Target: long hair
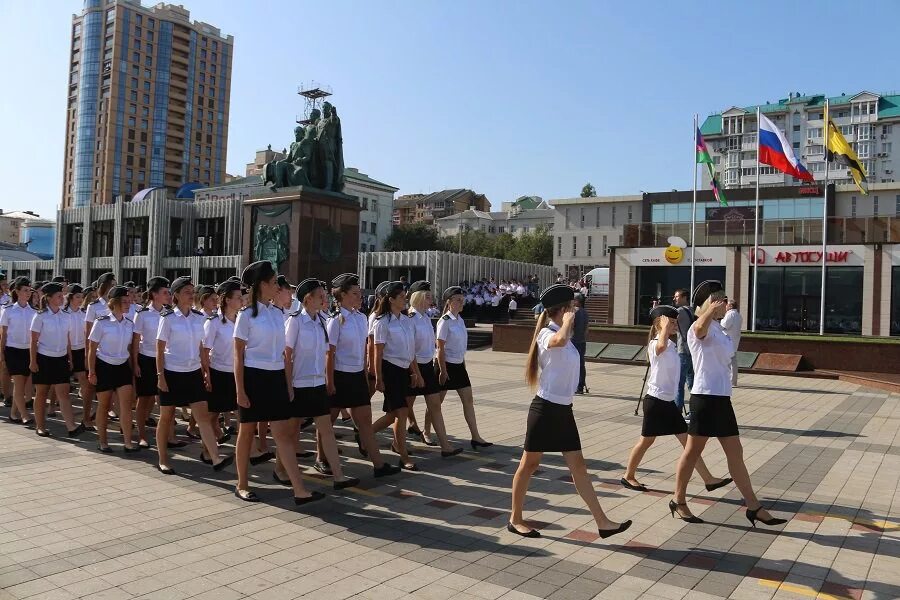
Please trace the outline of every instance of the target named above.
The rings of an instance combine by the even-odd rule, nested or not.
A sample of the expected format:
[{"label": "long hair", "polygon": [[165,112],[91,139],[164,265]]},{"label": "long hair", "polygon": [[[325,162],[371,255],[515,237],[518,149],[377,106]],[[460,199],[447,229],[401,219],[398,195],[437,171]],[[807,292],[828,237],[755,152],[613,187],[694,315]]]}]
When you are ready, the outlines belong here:
[{"label": "long hair", "polygon": [[111,313],[116,310],[122,311],[123,313],[125,312],[122,306],[122,301],[121,297],[117,297],[109,300],[107,306],[110,312]]},{"label": "long hair", "polygon": [[219,300],[219,312],[221,316],[221,320],[223,324],[227,322],[225,312],[227,304],[227,300],[232,297],[236,293],[241,294],[241,289],[236,289],[224,294],[220,295]]},{"label": "long hair", "polygon": [[42,294],[39,304],[39,310],[43,311],[47,310],[49,305],[48,300],[48,294]]},{"label": "long hair", "polygon": [[[19,290],[26,285],[22,284],[17,284],[19,285],[12,286],[10,292],[11,299],[13,303],[18,303],[18,290]],[[34,292],[32,292],[31,298],[35,297],[34,296]]]},{"label": "long hair", "polygon": [[446,314],[450,311],[451,303],[450,299],[449,299],[445,301],[444,308],[442,314]]},{"label": "long hair", "polygon": [[425,291],[415,291],[410,297],[409,302],[409,307],[417,309],[417,313],[419,309],[416,306],[425,302],[425,298],[429,292]]},{"label": "long hair", "polygon": [[655,317],[651,325],[648,336],[648,345],[653,339],[657,338],[661,330],[661,323],[662,315]]},{"label": "long hair", "polygon": [[105,298],[109,291],[113,286],[112,280],[110,280],[101,285],[97,291],[98,298]]},{"label": "long hair", "polygon": [[[65,301],[63,308],[64,310],[68,310],[70,307],[72,299],[76,293],[72,292],[68,292],[70,293],[66,294]],[[83,299],[82,302],[83,304]]]},{"label": "long hair", "polygon": [[555,317],[568,307],[568,303],[565,303],[547,308],[541,312],[535,326],[532,340],[526,360],[525,371],[525,380],[528,387],[532,389],[536,388],[538,381],[538,369],[539,361],[537,339],[541,331],[547,324],[551,318]]},{"label": "long hair", "polygon": [[[345,282],[341,286],[333,288],[331,292],[336,306],[339,311],[342,306],[343,296],[348,293],[353,286],[358,286],[358,283]],[[342,312],[338,314],[338,320],[342,326],[345,322],[345,318]]]},{"label": "long hair", "polygon": [[397,297],[404,291],[402,288],[398,288],[393,294],[384,296],[381,300],[379,305],[377,305],[376,316],[379,317],[391,312],[390,300]]},{"label": "long hair", "polygon": [[251,316],[255,318],[258,316],[258,304],[259,300],[260,288],[261,281],[255,281],[251,287],[250,292],[250,304]]}]

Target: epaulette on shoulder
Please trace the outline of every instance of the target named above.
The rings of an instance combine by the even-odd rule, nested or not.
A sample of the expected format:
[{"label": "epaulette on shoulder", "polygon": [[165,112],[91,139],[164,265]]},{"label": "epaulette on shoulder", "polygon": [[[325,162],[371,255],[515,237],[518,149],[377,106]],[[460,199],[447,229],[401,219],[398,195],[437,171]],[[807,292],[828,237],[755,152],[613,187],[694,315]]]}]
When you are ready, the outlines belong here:
[{"label": "epaulette on shoulder", "polygon": [[441,317],[444,320],[451,320],[451,318],[449,314],[446,314]]},{"label": "epaulette on shoulder", "polygon": [[39,313],[37,314],[42,314],[46,312],[48,310],[46,309],[41,309],[37,311]]},{"label": "epaulette on shoulder", "polygon": [[139,313],[144,312],[149,310],[149,306],[141,306],[137,308],[136,313]]},{"label": "epaulette on shoulder", "polygon": [[214,314],[213,315],[206,317],[206,319],[207,321],[215,319],[219,315]]},{"label": "epaulette on shoulder", "polygon": [[[289,313],[289,317],[296,317],[300,315],[302,311],[298,310],[291,313]],[[283,309],[279,309],[282,310],[283,313]]]},{"label": "epaulette on shoulder", "polygon": [[132,323],[133,325],[133,321],[127,316],[123,316],[123,319],[128,321]]},{"label": "epaulette on shoulder", "polygon": [[100,299],[98,298],[89,303],[89,305],[93,305],[99,303],[100,301]]},{"label": "epaulette on shoulder", "polygon": [[283,314],[286,311],[281,307],[277,306],[273,304],[272,306],[277,309]]},{"label": "epaulette on shoulder", "polygon": [[166,317],[172,314],[174,314],[174,310],[170,308],[167,308],[160,312],[160,316],[162,317]]},{"label": "epaulette on shoulder", "polygon": [[98,321],[110,320],[110,315],[104,315],[97,317],[96,321],[97,320]]},{"label": "epaulette on shoulder", "polygon": [[63,312],[67,314],[71,314],[69,307],[66,307],[62,309]]},{"label": "epaulette on shoulder", "polygon": [[239,309],[239,312],[243,312],[250,308],[249,306],[244,306]]},{"label": "epaulette on shoulder", "polygon": [[205,316],[203,312],[192,308],[191,311],[193,313],[198,315]]},{"label": "epaulette on shoulder", "polygon": [[375,318],[376,321],[381,320],[384,316],[385,318],[386,314],[390,314],[391,313],[387,313],[375,317]]},{"label": "epaulette on shoulder", "polygon": [[341,313],[340,309],[339,309],[332,311],[329,315],[330,318],[334,318],[338,317]]}]

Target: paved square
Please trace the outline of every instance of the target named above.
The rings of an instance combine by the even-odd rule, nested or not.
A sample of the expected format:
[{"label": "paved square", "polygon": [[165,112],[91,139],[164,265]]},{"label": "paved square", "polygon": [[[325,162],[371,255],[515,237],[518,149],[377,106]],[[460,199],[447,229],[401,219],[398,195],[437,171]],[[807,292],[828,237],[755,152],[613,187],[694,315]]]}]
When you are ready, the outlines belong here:
[{"label": "paved square", "polygon": [[[290,503],[290,492],[271,481],[272,464],[252,467],[254,489],[264,498],[260,504],[245,504],[233,497],[234,470],[217,473],[199,462],[197,443],[178,452],[173,464],[181,476],[165,477],[153,469],[155,451],[125,458],[117,434],[109,436],[117,452],[111,456],[96,453],[93,434],[78,443],[63,438],[43,439],[23,427],[0,422],[0,598],[180,599],[391,598],[614,598],[900,598],[900,396],[827,380],[744,375],[733,397],[749,469],[760,499],[778,515],[793,519],[784,527],[752,529],[744,517],[740,496],[732,486],[706,494],[696,477],[689,488],[691,508],[708,523],[693,526],[671,518],[666,507],[680,446],[674,438],[660,438],[647,454],[639,475],[652,491],[640,495],[617,484],[640,429],[640,418],[632,415],[644,368],[609,364],[588,365],[590,396],[576,398],[576,414],[586,457],[604,508],[615,519],[635,520],[626,535],[600,541],[588,511],[575,492],[560,456],[549,455],[533,480],[525,509],[544,537],[529,541],[506,532],[511,479],[520,455],[530,397],[523,380],[524,355],[485,351],[468,354],[481,433],[496,446],[479,453],[471,452],[459,402],[449,395],[445,405],[448,430],[468,451],[450,460],[419,444],[411,443],[422,472],[373,481],[369,463],[360,460],[349,429],[338,427],[348,472],[363,478],[362,487],[336,494],[307,468],[311,489],[324,489],[330,498],[301,512]],[[704,456],[714,475],[728,472],[720,447],[711,442]],[[65,436],[59,421],[50,429]],[[304,433],[303,446],[310,448],[310,434]]]}]

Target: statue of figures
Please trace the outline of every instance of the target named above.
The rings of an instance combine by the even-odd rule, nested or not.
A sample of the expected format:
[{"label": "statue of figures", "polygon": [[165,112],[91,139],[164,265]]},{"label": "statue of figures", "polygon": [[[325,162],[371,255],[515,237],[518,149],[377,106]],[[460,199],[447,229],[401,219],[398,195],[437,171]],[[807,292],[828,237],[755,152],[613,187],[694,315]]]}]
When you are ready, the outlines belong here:
[{"label": "statue of figures", "polygon": [[319,187],[326,190],[340,192],[342,188],[343,170],[342,144],[340,125],[340,121],[332,104],[326,101],[323,105],[322,119],[316,125],[317,132],[316,136],[317,146],[316,150]]},{"label": "statue of figures", "polygon": [[344,184],[344,168],[343,145],[341,122],[338,116],[336,107],[332,106],[332,118],[335,123],[335,134],[334,138],[335,158],[335,178],[334,185],[332,189],[337,192],[342,192]]},{"label": "statue of figures", "polygon": [[321,113],[315,108],[311,113],[310,118],[312,122],[309,127],[305,129],[301,126],[297,126],[294,130],[295,138],[286,154],[285,159],[268,162],[263,169],[264,184],[272,183],[271,189],[276,192],[279,187],[312,186],[315,179],[316,164],[314,160],[316,143],[315,138],[316,126]]}]

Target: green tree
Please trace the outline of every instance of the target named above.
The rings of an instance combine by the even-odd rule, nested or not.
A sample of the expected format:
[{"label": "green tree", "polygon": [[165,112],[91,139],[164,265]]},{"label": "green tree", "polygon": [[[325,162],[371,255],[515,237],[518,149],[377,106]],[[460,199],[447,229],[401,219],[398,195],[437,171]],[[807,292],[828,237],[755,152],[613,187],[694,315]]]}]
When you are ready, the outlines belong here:
[{"label": "green tree", "polygon": [[504,258],[517,261],[552,266],[553,262],[553,238],[546,227],[542,227],[532,232],[525,233],[516,238],[506,254]]},{"label": "green tree", "polygon": [[589,182],[583,186],[580,196],[584,198],[593,197],[597,196],[596,195],[596,190],[594,186]]},{"label": "green tree", "polygon": [[385,241],[385,251],[395,251],[436,250],[442,249],[442,242],[439,238],[437,230],[433,227],[423,223],[412,223],[414,224],[395,226]]}]

